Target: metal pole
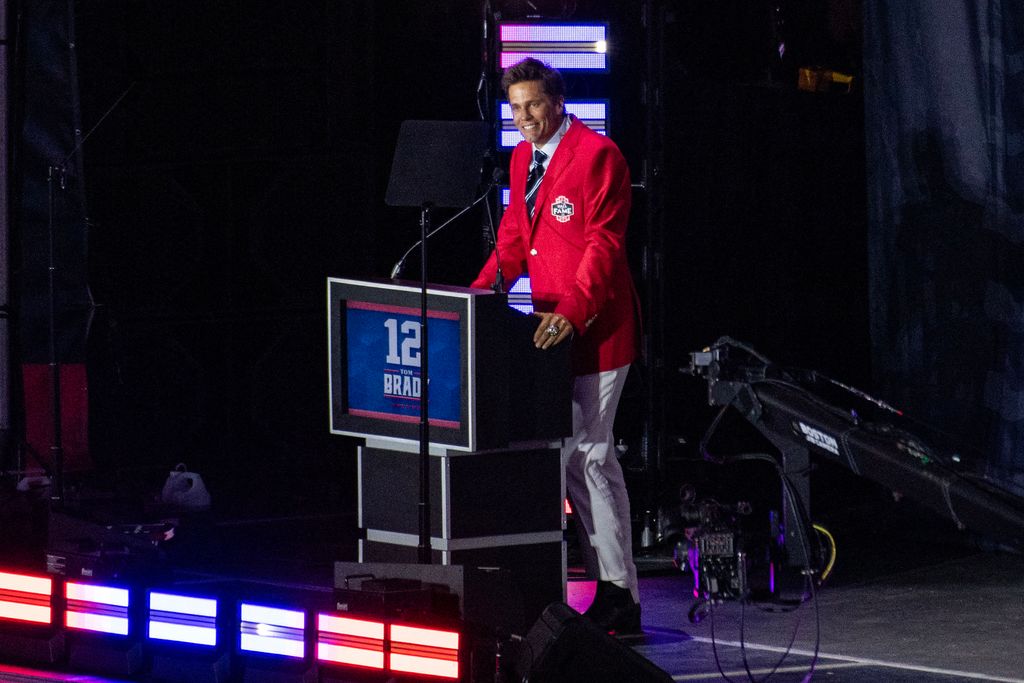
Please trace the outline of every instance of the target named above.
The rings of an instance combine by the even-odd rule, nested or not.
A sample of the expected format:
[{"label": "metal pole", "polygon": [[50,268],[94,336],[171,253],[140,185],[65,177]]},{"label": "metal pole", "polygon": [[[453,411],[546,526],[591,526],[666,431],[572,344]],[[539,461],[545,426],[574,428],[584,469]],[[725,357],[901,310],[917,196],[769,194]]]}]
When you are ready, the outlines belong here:
[{"label": "metal pole", "polygon": [[51,385],[51,401],[53,431],[50,449],[50,462],[53,469],[53,486],[50,499],[59,506],[64,503],[64,454],[62,432],[61,365],[58,356],[56,337],[56,243],[54,219],[55,205],[54,190],[55,174],[59,174],[62,184],[65,170],[51,165],[48,169],[47,180],[48,196],[48,348]]},{"label": "metal pole", "polygon": [[[645,510],[652,514],[656,505],[655,494],[657,481],[663,473],[664,425],[664,298],[663,259],[664,243],[661,181],[662,163],[663,118],[661,104],[663,64],[661,3],[656,0],[645,0],[642,10],[646,52],[644,97],[645,103],[645,150],[644,175],[646,210],[646,229],[642,276],[645,287],[645,331],[643,339],[643,352],[648,372],[641,446],[641,454],[646,482]],[[654,531],[647,527],[653,520],[644,518],[645,532]],[[649,532],[645,537],[648,542],[653,540]]]},{"label": "metal pole", "polygon": [[[492,84],[496,50],[494,48],[496,39],[492,37],[492,28],[494,24],[494,18],[490,0],[484,0],[481,9],[481,71],[478,84],[477,98],[481,120],[492,125],[492,132],[496,132],[498,124],[495,120],[493,108]],[[481,236],[482,258],[486,260],[495,246],[492,231],[490,206],[481,223]],[[492,135],[485,155],[497,164],[497,152],[494,141],[496,137]]]},{"label": "metal pole", "polygon": [[10,398],[11,394],[10,341],[9,316],[10,311],[9,286],[9,199],[8,195],[9,181],[9,142],[8,89],[9,49],[7,25],[7,0],[0,0],[0,466],[7,466],[11,447]]},{"label": "metal pole", "polygon": [[430,564],[432,560],[431,553],[430,521],[429,434],[429,371],[428,356],[429,352],[427,280],[427,236],[430,230],[431,220],[431,206],[427,204],[422,207],[420,223],[421,231],[421,316],[420,339],[420,402],[419,501],[419,532],[418,561],[422,564]]}]

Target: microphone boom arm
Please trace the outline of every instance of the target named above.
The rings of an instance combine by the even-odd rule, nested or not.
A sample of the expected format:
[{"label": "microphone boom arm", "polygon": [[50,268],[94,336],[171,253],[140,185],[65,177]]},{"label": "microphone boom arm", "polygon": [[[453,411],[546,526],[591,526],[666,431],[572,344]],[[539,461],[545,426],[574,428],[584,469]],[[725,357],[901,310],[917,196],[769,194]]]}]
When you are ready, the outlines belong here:
[{"label": "microphone boom arm", "polygon": [[409,248],[394,265],[390,273],[390,279],[397,279],[400,275],[405,266],[406,259],[416,248],[421,246],[424,239],[428,239],[439,232],[468,211],[485,199],[501,180],[502,175],[499,169],[495,169],[495,172],[490,183],[483,193],[472,202],[439,226],[433,229]]}]

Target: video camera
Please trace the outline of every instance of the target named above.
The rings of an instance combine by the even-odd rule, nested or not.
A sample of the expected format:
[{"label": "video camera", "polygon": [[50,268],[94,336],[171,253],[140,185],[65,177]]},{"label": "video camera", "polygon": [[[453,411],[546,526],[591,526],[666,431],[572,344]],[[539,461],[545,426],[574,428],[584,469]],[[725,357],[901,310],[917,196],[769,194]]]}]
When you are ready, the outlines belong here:
[{"label": "video camera", "polygon": [[778,514],[774,511],[769,511],[767,523],[763,525],[754,518],[754,506],[749,502],[724,503],[712,497],[698,497],[695,487],[685,484],[680,491],[681,504],[674,509],[661,510],[665,538],[674,541],[673,562],[680,570],[693,572],[695,603],[689,614],[690,621],[697,624],[706,614],[710,604],[727,600],[746,600],[753,597],[770,596],[774,588],[770,578],[776,573],[771,565],[778,562],[781,553],[778,544]]}]

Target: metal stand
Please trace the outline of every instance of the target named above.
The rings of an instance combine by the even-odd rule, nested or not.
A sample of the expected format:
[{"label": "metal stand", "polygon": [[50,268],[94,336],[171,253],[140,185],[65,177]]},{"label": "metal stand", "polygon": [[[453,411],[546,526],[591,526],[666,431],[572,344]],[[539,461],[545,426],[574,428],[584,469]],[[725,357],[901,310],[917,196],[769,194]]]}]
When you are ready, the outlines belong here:
[{"label": "metal stand", "polygon": [[430,230],[432,205],[428,202],[422,205],[420,218],[421,240],[421,304],[420,339],[421,345],[420,366],[421,370],[419,450],[419,494],[418,511],[419,529],[418,560],[420,564],[431,564],[429,472],[429,346],[427,298],[428,268],[427,236]]},{"label": "metal stand", "polygon": [[480,122],[406,121],[401,127],[385,201],[392,206],[420,207],[420,247],[421,263],[420,286],[420,402],[419,445],[420,456],[419,545],[418,560],[425,564],[431,563],[430,532],[430,505],[428,491],[430,430],[429,425],[429,401],[428,264],[427,238],[430,232],[432,210],[435,206],[461,208],[471,205],[480,182],[480,161],[488,135],[487,125]]},{"label": "metal stand", "polygon": [[809,450],[798,442],[782,438],[775,432],[768,428],[760,421],[754,425],[780,452],[782,459],[782,474],[789,481],[790,487],[782,486],[782,518],[787,565],[795,567],[811,566],[808,554],[808,541],[802,537],[806,530],[800,528],[803,521],[797,511],[803,510],[810,515],[810,465]]},{"label": "metal stand", "polygon": [[51,500],[58,506],[62,505],[65,499],[64,476],[64,454],[62,436],[62,411],[60,365],[58,358],[56,340],[56,268],[54,214],[54,191],[53,187],[55,172],[59,171],[63,182],[63,168],[49,166],[47,176],[48,196],[48,360],[50,373],[52,398],[52,422],[53,434],[50,449],[52,472]]}]

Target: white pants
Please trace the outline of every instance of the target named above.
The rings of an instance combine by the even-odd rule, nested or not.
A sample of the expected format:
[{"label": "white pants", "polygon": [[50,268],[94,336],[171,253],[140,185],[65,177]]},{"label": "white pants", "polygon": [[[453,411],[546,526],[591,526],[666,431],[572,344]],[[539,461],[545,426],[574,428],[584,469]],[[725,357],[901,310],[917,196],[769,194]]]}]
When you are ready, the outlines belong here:
[{"label": "white pants", "polygon": [[627,377],[629,365],[612,370],[576,377],[573,388],[573,436],[562,448],[562,461],[566,475],[566,484],[575,512],[593,551],[587,559],[596,560],[596,567],[588,565],[587,569],[603,581],[613,582],[630,590],[635,601],[639,602],[637,577],[632,555],[632,539],[629,502],[623,474],[614,449],[613,425],[618,403]]}]

